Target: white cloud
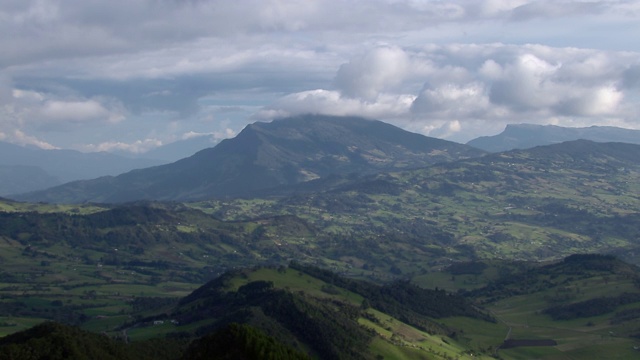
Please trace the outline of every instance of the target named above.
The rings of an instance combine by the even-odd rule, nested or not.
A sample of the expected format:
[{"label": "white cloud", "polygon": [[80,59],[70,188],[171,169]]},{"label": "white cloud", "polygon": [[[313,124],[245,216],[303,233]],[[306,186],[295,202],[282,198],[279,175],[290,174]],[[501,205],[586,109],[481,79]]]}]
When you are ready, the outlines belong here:
[{"label": "white cloud", "polygon": [[182,140],[186,140],[199,137],[208,136],[212,139],[218,141],[224,139],[231,138],[237,135],[236,131],[230,128],[226,128],[221,131],[209,132],[206,133],[191,131],[185,133],[179,138]]},{"label": "white cloud", "polygon": [[490,104],[484,84],[477,82],[464,84],[446,83],[436,88],[432,88],[428,85],[423,89],[413,103],[411,109],[414,114],[419,114],[423,115],[427,114],[442,117],[469,117],[478,112],[486,112]]},{"label": "white cloud", "polygon": [[319,0],[250,0],[231,2],[208,0],[189,1],[119,0],[104,1],[100,0],[70,1],[39,0],[30,2],[18,1],[3,1],[0,5],[0,30],[4,35],[0,40],[0,45],[4,52],[0,60],[0,66],[21,65],[40,62],[44,59],[65,59],[110,54],[137,53],[169,48],[213,38],[243,41],[242,35],[283,37],[285,33],[334,33],[343,37],[349,34],[378,34],[382,31],[391,34],[408,31],[422,31],[436,29],[444,24],[458,24],[465,26],[476,23],[486,27],[486,21],[523,21],[540,18],[570,17],[575,18],[590,14],[629,17],[638,7],[636,1],[564,1],[552,0],[530,1],[491,0],[477,1],[457,0],[453,1],[373,0],[362,2]]},{"label": "white cloud", "polygon": [[[435,136],[456,136],[465,131],[495,130],[510,122],[550,123],[559,121],[568,125],[604,123],[640,127],[636,117],[630,109],[638,109],[637,103],[626,101],[626,92],[634,91],[621,86],[640,58],[640,54],[569,48],[556,48],[540,45],[456,44],[452,45],[429,45],[421,49],[382,48],[373,50],[365,56],[359,56],[339,68],[336,78],[343,79],[337,91],[320,89],[287,95],[268,108],[261,116],[280,116],[307,112],[337,115],[359,115],[389,120],[410,129]],[[424,84],[421,90],[414,90],[414,84],[420,81]]]},{"label": "white cloud", "polygon": [[521,2],[521,5],[511,9],[511,18],[515,20],[524,20],[542,17],[555,17],[573,15],[584,12],[595,11],[597,4],[595,3],[582,3],[555,1],[541,1],[537,2]]},{"label": "white cloud", "polygon": [[392,119],[398,117],[405,117],[415,97],[411,95],[402,95],[382,94],[377,97],[375,102],[346,96],[337,91],[319,89],[287,95],[257,114],[256,118],[266,120],[283,117],[308,113],[318,113],[339,116],[347,116],[352,115],[383,119]]},{"label": "white cloud", "polygon": [[409,64],[409,60],[407,55],[403,50],[396,47],[380,47],[374,49],[363,56],[357,58],[352,60],[348,63],[341,66],[337,73],[335,82],[337,87],[346,95],[352,97],[358,97],[370,100],[375,100],[382,90],[386,90],[401,83],[408,72]]},{"label": "white cloud", "polygon": [[40,110],[40,115],[45,121],[60,122],[82,122],[100,120],[105,120],[109,122],[118,122],[124,119],[123,115],[111,112],[107,109],[99,102],[95,100],[77,101],[63,101],[54,100],[44,102]]},{"label": "white cloud", "polygon": [[559,113],[564,115],[587,116],[600,116],[604,115],[615,116],[619,106],[623,99],[623,93],[612,85],[606,86],[607,85],[596,88],[574,90],[569,92],[565,99],[561,99],[555,107]]},{"label": "white cloud", "polygon": [[427,131],[431,136],[443,138],[451,138],[456,136],[463,128],[461,123],[457,120],[453,120],[451,121],[437,122]]},{"label": "white cloud", "polygon": [[5,104],[0,110],[0,124],[17,127],[22,126],[30,126],[55,131],[64,129],[71,125],[80,125],[89,126],[99,123],[108,123],[115,124],[125,119],[125,111],[119,102],[104,98],[88,99],[69,99],[59,98],[53,94],[13,88],[10,92],[11,96],[4,100]]},{"label": "white cloud", "polygon": [[198,132],[190,131],[185,133],[181,136],[181,140],[186,140],[190,139],[205,136],[209,136],[214,134],[212,133],[204,133]]},{"label": "white cloud", "polygon": [[41,140],[33,136],[26,134],[20,130],[15,130],[10,134],[2,134],[2,139],[18,145],[28,145],[35,146],[40,148],[49,150],[54,149],[58,149],[58,147]]},{"label": "white cloud", "polygon": [[490,96],[491,101],[496,104],[503,105],[516,109],[528,110],[541,109],[553,104],[557,94],[553,91],[553,82],[549,81],[559,68],[561,64],[555,64],[530,53],[525,53],[512,60],[503,67],[502,73],[495,82],[491,85]]},{"label": "white cloud", "polygon": [[[252,119],[306,112],[357,115],[381,118],[424,133],[479,135],[509,122],[557,122],[561,124],[614,124],[637,127],[640,69],[640,46],[632,34],[640,32],[640,1],[524,0],[386,0],[354,1],[330,0],[162,1],[42,0],[34,1],[4,0],[0,6],[0,108],[0,131],[10,135],[16,130],[45,142],[62,146],[79,141],[108,146],[136,145],[136,139],[177,139],[186,132],[227,134],[225,128],[235,131]],[[249,110],[224,114],[228,124],[220,124],[214,107],[265,108],[252,117]],[[170,129],[169,122],[181,124]]]},{"label": "white cloud", "polygon": [[164,144],[158,139],[145,139],[143,140],[137,140],[131,143],[119,142],[105,142],[97,144],[87,144],[83,146],[83,150],[91,152],[102,151],[123,151],[132,153],[136,154],[140,154]]}]

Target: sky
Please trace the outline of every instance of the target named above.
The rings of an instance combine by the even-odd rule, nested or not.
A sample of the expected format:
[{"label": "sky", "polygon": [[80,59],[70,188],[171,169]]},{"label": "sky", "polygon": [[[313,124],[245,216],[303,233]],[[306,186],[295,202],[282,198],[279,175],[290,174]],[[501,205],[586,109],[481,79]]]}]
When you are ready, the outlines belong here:
[{"label": "sky", "polygon": [[0,141],[49,149],[62,148],[84,151],[115,151],[139,154],[170,142],[207,134],[215,141],[234,136],[250,123],[306,113],[361,116],[385,121],[410,131],[463,143],[476,137],[497,134],[509,123],[549,124],[573,127],[598,125],[640,129],[640,1],[506,0],[299,0],[1,0],[0,11]]}]

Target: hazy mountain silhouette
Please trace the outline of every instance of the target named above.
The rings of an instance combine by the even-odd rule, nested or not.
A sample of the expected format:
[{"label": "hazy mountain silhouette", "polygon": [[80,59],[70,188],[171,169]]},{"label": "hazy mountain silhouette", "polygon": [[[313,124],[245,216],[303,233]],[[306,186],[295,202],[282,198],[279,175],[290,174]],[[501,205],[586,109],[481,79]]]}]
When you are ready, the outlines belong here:
[{"label": "hazy mountain silhouette", "polygon": [[133,159],[104,152],[84,153],[73,150],[48,150],[20,146],[6,142],[0,142],[0,164],[3,168],[0,172],[0,194],[6,194],[39,190],[74,180],[85,180],[107,175],[117,175],[135,169],[158,165],[167,163],[159,160],[139,159]]},{"label": "hazy mountain silhouette", "polygon": [[468,145],[491,152],[499,152],[514,149],[524,149],[542,145],[549,145],[569,141],[581,139],[599,142],[619,142],[640,144],[640,130],[633,130],[615,127],[601,126],[595,126],[583,128],[572,128],[549,125],[519,124],[508,125],[503,132],[497,135],[480,137],[472,140],[467,143]]}]

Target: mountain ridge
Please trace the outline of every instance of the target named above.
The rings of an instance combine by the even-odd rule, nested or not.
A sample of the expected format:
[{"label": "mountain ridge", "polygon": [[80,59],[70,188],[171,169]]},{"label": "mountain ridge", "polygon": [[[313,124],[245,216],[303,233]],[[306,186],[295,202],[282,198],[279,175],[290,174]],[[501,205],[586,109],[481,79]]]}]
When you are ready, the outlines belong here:
[{"label": "mountain ridge", "polygon": [[195,200],[219,197],[248,196],[256,191],[302,183],[334,174],[371,174],[386,170],[420,167],[443,161],[480,156],[484,151],[464,145],[411,133],[380,121],[351,117],[335,117],[315,115],[307,115],[261,123],[250,124],[234,138],[221,141],[217,146],[199,151],[192,156],[167,165],[132,171],[118,176],[66,184],[44,191],[17,196],[16,199],[31,201],[64,202],[124,202],[144,199],[163,200]]},{"label": "mountain ridge", "polygon": [[502,133],[492,136],[484,136],[471,140],[466,144],[491,152],[497,152],[506,151],[514,149],[521,149],[530,148],[535,146],[548,145],[581,139],[599,142],[623,142],[627,143],[640,144],[640,130],[635,130],[609,126],[595,126],[578,128],[564,127],[553,125],[519,124],[508,124]]},{"label": "mountain ridge", "polygon": [[63,150],[59,149],[47,150],[36,148],[28,148],[6,142],[0,142],[0,166],[11,167],[12,173],[3,175],[4,182],[0,182],[0,194],[7,195],[20,192],[37,191],[71,181],[89,179],[107,175],[117,175],[134,169],[147,167],[164,163],[159,160],[143,159],[133,159],[105,152],[85,153],[73,150]]}]

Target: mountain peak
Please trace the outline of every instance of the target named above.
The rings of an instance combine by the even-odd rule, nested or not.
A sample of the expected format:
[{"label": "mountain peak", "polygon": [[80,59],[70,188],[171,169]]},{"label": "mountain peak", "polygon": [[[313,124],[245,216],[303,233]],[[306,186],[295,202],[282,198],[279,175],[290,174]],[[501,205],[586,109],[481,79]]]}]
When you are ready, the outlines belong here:
[{"label": "mountain peak", "polygon": [[470,141],[466,144],[468,145],[491,152],[498,152],[516,149],[524,149],[544,145],[550,145],[567,141],[571,141],[580,139],[589,140],[597,142],[622,142],[627,143],[640,144],[640,130],[635,130],[606,126],[596,126],[577,128],[564,127],[553,125],[519,124],[509,124],[502,133],[494,136],[486,136],[477,138]]},{"label": "mountain peak", "polygon": [[267,189],[293,185],[333,175],[364,174],[426,166],[431,164],[478,156],[485,152],[468,146],[409,132],[383,122],[355,117],[341,117],[318,115],[304,115],[268,122],[260,122],[249,125],[234,138],[222,141],[215,147],[203,150],[190,157],[171,164],[126,173],[114,178],[70,183],[45,191],[28,194],[18,198],[33,201],[68,202],[120,202],[144,199],[163,200],[193,200],[220,197],[246,196]]}]

